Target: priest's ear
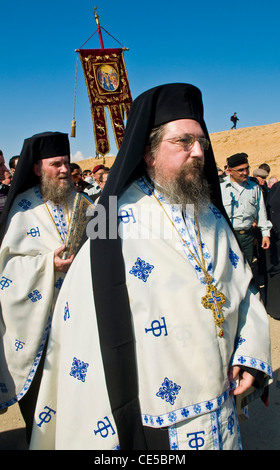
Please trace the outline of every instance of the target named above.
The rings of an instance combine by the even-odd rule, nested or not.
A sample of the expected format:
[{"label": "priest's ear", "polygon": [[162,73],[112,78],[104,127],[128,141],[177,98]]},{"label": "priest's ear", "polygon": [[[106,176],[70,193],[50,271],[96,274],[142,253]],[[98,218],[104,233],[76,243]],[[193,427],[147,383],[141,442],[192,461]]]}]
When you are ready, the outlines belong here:
[{"label": "priest's ear", "polygon": [[38,162],[33,164],[33,171],[36,176],[41,177],[41,161]]},{"label": "priest's ear", "polygon": [[155,159],[151,151],[151,146],[146,146],[145,151],[144,159],[148,167],[154,167],[155,163]]}]

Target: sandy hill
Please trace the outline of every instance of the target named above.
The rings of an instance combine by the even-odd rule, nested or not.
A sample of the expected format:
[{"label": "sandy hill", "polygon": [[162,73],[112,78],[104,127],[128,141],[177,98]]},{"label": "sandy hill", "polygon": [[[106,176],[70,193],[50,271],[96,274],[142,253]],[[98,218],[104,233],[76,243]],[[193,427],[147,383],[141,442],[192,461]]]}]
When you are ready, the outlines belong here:
[{"label": "sandy hill", "polygon": [[262,163],[267,163],[271,168],[270,176],[277,176],[280,180],[280,123],[275,123],[275,124],[237,129],[211,134],[211,140],[217,165],[218,166],[223,168],[226,162],[226,158],[235,153],[243,152],[248,153],[251,173]]},{"label": "sandy hill", "polygon": [[[270,176],[277,176],[280,180],[280,122],[261,126],[251,127],[225,131],[211,134],[210,136],[217,165],[223,169],[227,157],[235,153],[244,152],[248,154],[252,174],[254,169],[258,167],[261,163],[266,163],[270,165],[271,169]],[[106,156],[99,159],[92,158],[77,162],[82,169],[92,169],[96,164],[103,163],[110,168],[113,165],[115,158],[114,156]]]}]

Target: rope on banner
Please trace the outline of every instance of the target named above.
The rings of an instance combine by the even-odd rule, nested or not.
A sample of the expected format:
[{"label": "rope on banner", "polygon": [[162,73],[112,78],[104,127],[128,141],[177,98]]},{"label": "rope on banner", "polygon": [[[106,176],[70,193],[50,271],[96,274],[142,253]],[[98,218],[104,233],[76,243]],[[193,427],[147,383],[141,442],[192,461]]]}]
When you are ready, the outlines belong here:
[{"label": "rope on banner", "polygon": [[76,137],[76,122],[75,118],[76,100],[77,80],[78,62],[78,55],[77,53],[76,64],[75,78],[74,95],[74,101],[73,118],[71,128],[71,133],[70,137]]}]

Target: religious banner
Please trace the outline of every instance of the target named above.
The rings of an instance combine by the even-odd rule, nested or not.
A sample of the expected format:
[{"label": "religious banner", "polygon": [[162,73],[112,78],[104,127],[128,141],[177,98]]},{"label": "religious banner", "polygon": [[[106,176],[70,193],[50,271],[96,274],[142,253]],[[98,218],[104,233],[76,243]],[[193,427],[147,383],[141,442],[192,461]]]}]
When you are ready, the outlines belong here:
[{"label": "religious banner", "polygon": [[97,153],[104,155],[110,150],[110,148],[105,110],[107,106],[111,120],[116,142],[119,150],[123,138],[125,125],[124,118],[128,116],[132,100],[122,49],[79,49],[78,51],[82,65],[88,92],[90,102]]}]

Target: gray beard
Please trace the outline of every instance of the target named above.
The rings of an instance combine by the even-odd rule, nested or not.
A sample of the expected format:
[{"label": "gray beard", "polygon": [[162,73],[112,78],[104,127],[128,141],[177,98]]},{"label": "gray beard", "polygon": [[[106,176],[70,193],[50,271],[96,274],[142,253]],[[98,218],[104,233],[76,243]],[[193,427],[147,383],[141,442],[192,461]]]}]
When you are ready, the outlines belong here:
[{"label": "gray beard", "polygon": [[[184,210],[188,206],[193,207],[196,214],[200,213],[205,211],[211,201],[210,194],[209,185],[204,176],[203,171],[203,165],[199,162],[195,162],[195,164],[186,166],[179,172],[175,178],[171,180],[167,180],[164,178],[156,178],[155,184],[156,183],[160,184],[159,191],[170,204],[174,204],[181,205]],[[153,175],[151,175],[152,179]]]},{"label": "gray beard", "polygon": [[67,180],[67,184],[60,187],[56,183],[56,182],[45,173],[43,172],[41,177],[40,188],[41,194],[44,200],[50,200],[53,204],[58,205],[66,205],[69,201],[71,195],[74,189],[74,187],[71,176]]}]

